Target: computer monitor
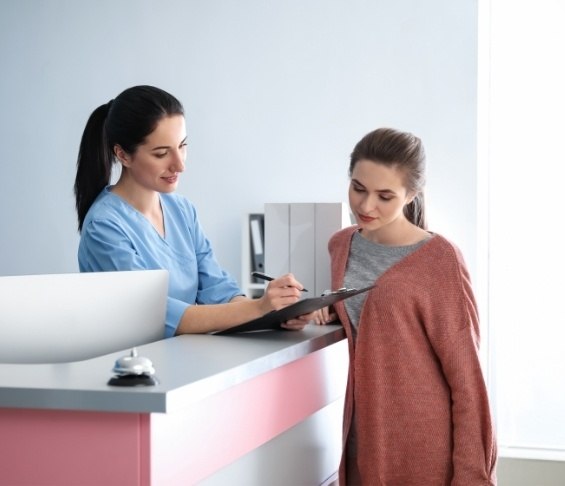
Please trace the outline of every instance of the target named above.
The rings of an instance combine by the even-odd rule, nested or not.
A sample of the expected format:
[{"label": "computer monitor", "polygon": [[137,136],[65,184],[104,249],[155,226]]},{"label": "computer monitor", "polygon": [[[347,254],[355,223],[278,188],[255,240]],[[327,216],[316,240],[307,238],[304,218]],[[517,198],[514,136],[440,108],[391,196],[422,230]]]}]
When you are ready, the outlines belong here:
[{"label": "computer monitor", "polygon": [[79,361],[159,340],[164,338],[166,305],[168,285],[168,272],[164,270],[140,270],[132,271],[10,276],[0,277],[0,363],[49,363]]}]

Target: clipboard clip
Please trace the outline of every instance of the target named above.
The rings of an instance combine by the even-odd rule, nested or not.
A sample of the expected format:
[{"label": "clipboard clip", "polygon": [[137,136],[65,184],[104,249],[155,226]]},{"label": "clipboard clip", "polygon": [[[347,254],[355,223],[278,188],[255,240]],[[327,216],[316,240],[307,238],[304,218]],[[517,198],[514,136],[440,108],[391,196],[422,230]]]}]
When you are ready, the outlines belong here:
[{"label": "clipboard clip", "polygon": [[324,297],[330,295],[335,295],[340,294],[346,292],[356,291],[358,289],[354,288],[349,288],[343,287],[333,291],[331,290],[326,290],[322,292],[321,296]]}]

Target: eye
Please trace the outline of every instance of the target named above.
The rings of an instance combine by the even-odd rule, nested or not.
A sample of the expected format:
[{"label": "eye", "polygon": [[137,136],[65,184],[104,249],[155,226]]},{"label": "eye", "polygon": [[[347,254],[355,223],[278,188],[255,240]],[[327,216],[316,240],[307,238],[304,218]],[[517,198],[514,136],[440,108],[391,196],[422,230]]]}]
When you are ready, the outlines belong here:
[{"label": "eye", "polygon": [[352,184],[352,188],[355,192],[360,193],[366,192],[365,191],[365,189],[361,186],[355,185],[357,184]]},{"label": "eye", "polygon": [[394,197],[394,196],[387,194],[379,194],[379,199],[386,202],[391,201]]},{"label": "eye", "polygon": [[167,152],[160,152],[158,153],[154,153],[154,156],[160,159],[161,159],[167,156]]}]

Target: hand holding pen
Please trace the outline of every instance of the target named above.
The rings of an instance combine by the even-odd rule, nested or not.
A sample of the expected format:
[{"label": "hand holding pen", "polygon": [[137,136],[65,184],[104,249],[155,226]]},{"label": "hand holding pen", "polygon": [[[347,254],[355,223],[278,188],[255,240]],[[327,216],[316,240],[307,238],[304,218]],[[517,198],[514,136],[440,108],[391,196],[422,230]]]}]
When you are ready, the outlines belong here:
[{"label": "hand holding pen", "polygon": [[[274,278],[259,272],[253,272],[252,276],[268,281],[264,294],[261,298],[263,311],[265,314],[274,310],[278,310],[296,302],[301,299],[301,292],[305,291],[303,285],[290,273],[284,275],[278,278]],[[300,318],[293,319],[281,325],[282,328],[293,330],[300,330],[308,323],[308,319]]]},{"label": "hand holding pen", "polygon": [[[268,281],[272,281],[276,279],[275,278],[261,272],[254,271],[251,274],[252,277],[258,278],[262,280]],[[308,292],[308,290],[302,287],[298,289],[304,292]],[[292,275],[290,274],[289,274],[287,275]]]},{"label": "hand holding pen", "polygon": [[[300,299],[300,294],[296,292],[308,292],[294,277],[292,274],[287,274],[277,279],[260,272],[252,272],[252,276],[269,282],[265,293],[264,298],[269,298],[271,302],[275,304],[275,310],[284,307],[293,303]],[[288,321],[280,326],[284,328],[292,330],[302,330],[307,323],[312,321],[316,324],[325,324],[330,320],[327,316],[323,315],[321,310],[313,312]],[[291,288],[293,295],[298,296],[292,301],[286,300],[284,305],[276,308],[276,299],[275,294],[279,285],[283,285],[283,292],[287,293]]]}]

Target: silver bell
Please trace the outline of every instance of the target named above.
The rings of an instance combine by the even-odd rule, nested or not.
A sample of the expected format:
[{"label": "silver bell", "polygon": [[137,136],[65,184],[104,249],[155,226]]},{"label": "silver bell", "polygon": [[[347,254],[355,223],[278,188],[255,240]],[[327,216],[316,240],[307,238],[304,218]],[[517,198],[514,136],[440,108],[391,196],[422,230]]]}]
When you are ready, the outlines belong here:
[{"label": "silver bell", "polygon": [[145,375],[149,376],[154,374],[155,370],[151,361],[145,357],[138,356],[137,350],[134,346],[131,351],[130,355],[119,358],[114,365],[113,372],[120,376],[133,375]]}]

